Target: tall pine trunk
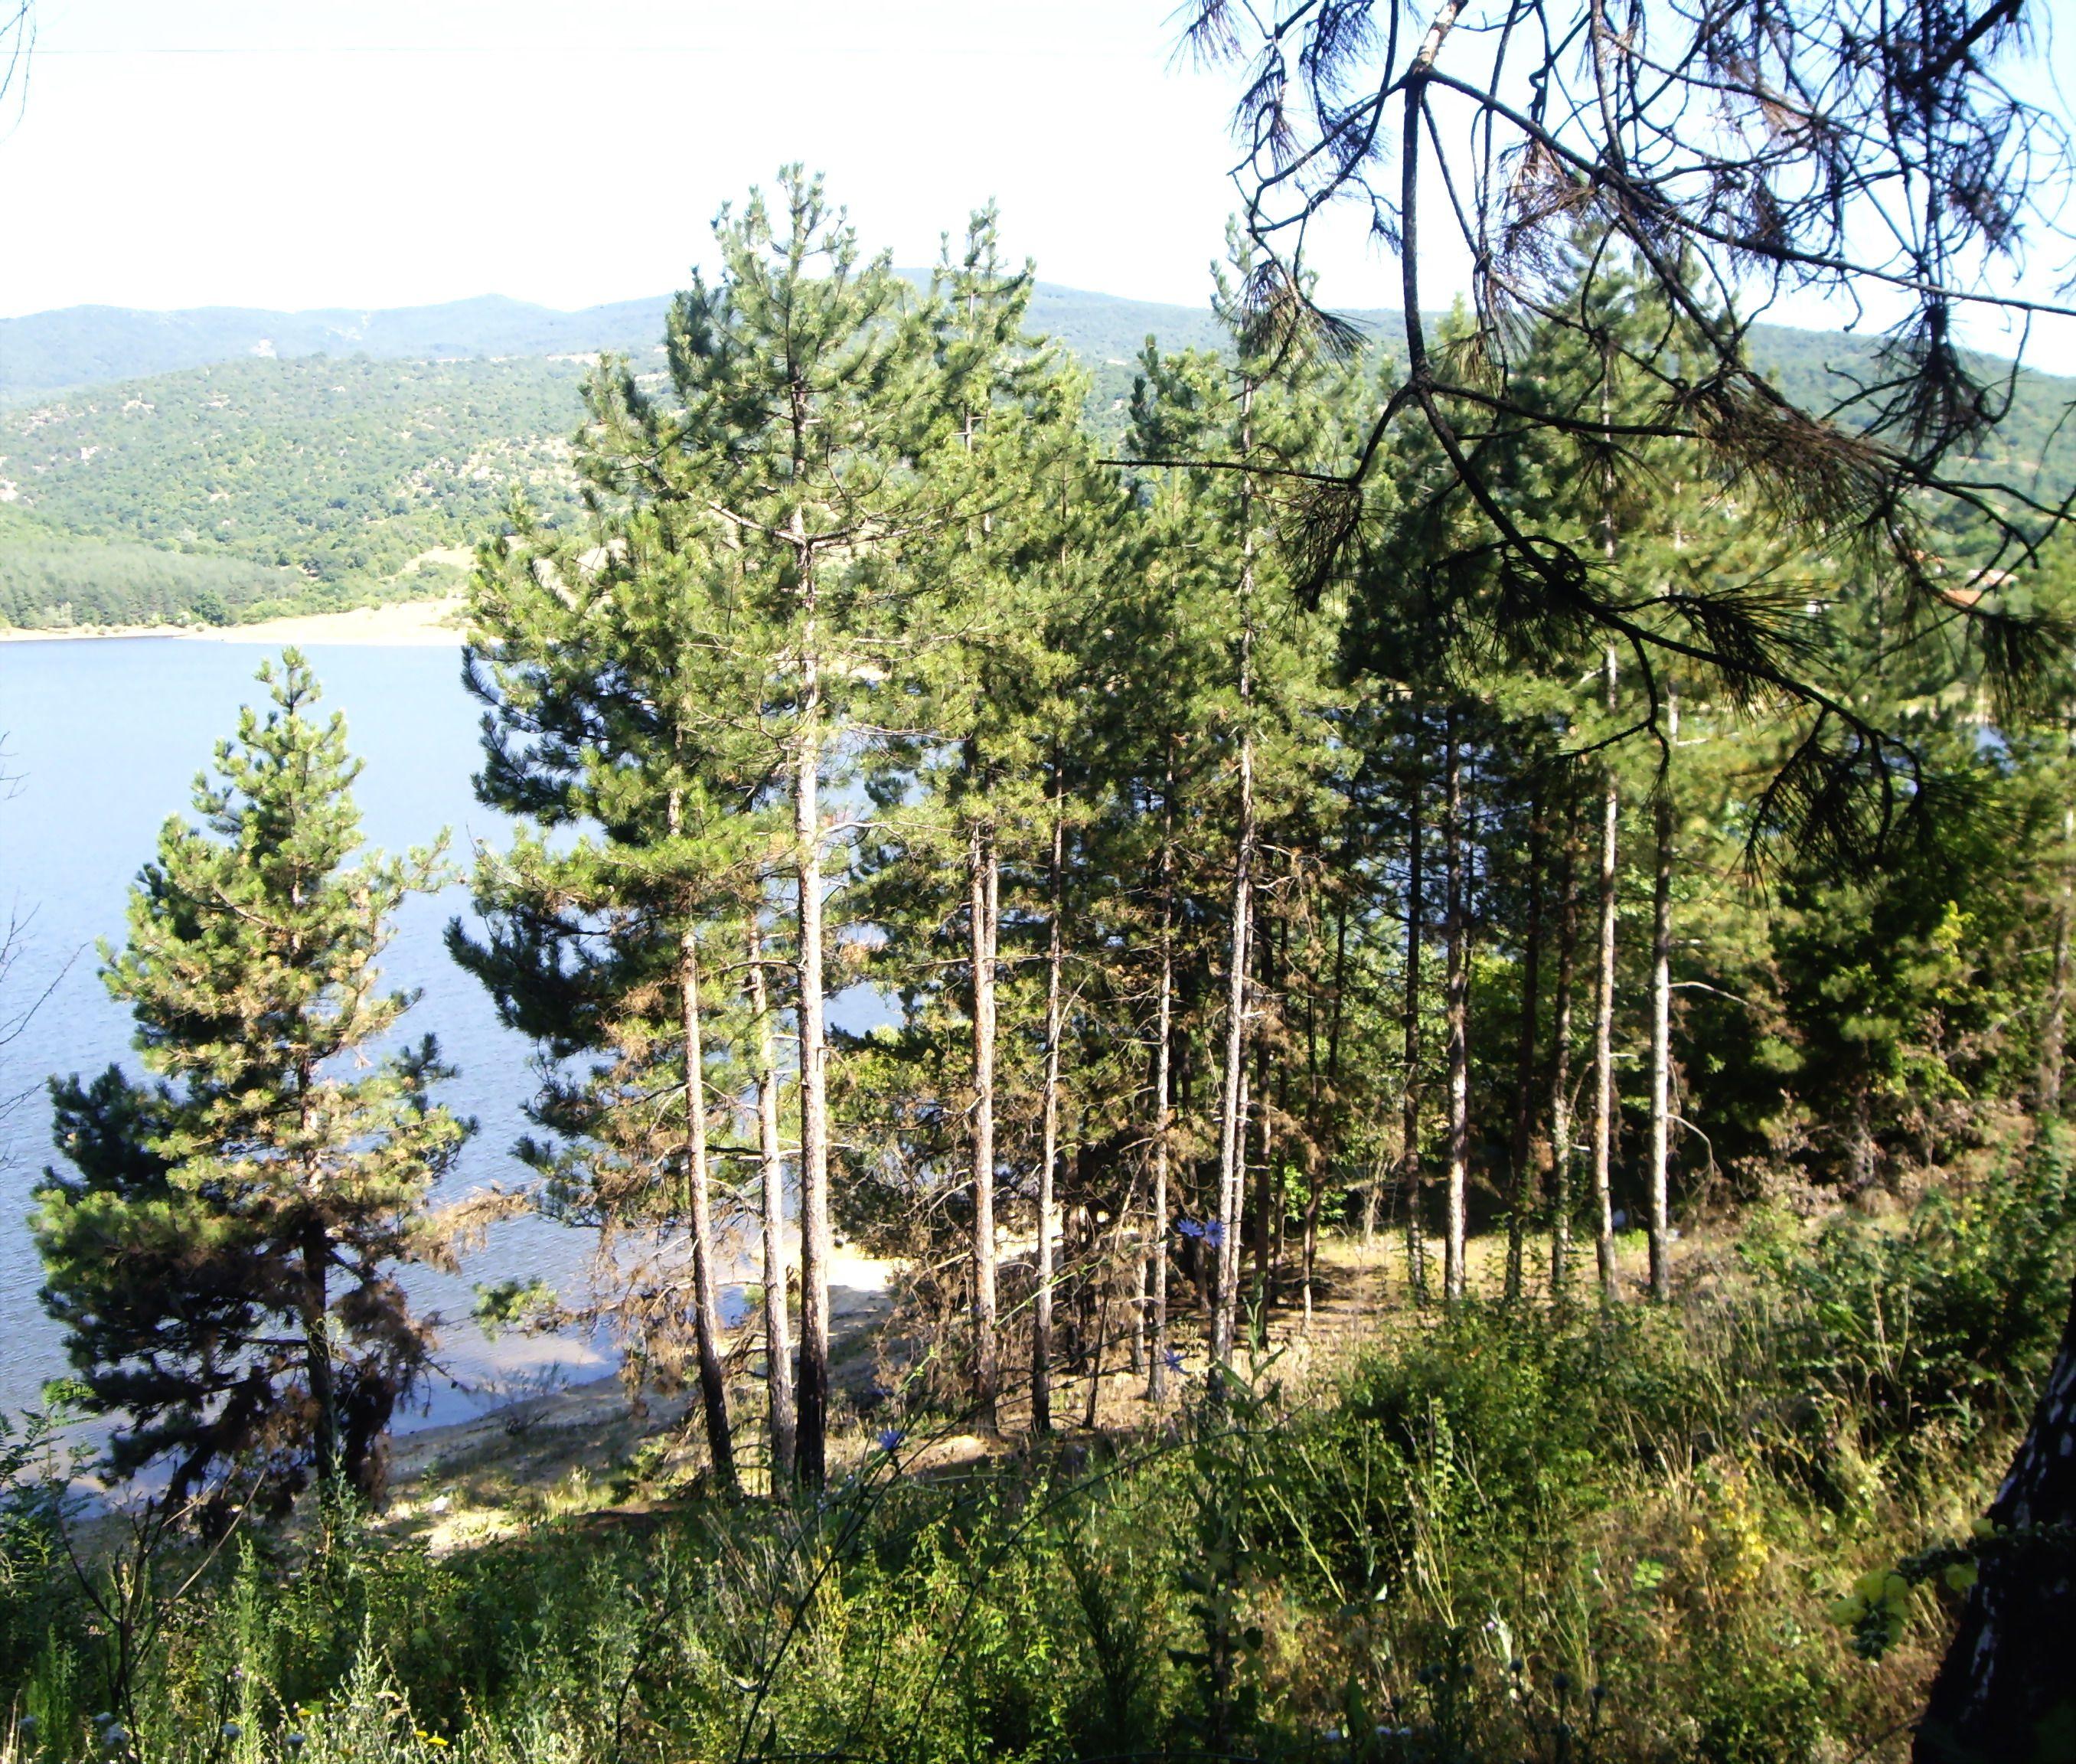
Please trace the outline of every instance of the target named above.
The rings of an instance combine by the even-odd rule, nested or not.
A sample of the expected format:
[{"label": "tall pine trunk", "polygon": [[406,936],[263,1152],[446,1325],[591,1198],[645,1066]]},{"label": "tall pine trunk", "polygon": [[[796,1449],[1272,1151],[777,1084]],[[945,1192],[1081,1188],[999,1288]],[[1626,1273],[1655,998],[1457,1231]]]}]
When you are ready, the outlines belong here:
[{"label": "tall pine trunk", "polygon": [[1568,1283],[1575,1134],[1571,1083],[1571,1049],[1578,898],[1577,887],[1576,799],[1567,802],[1560,858],[1558,959],[1552,1004],[1550,1101],[1551,1168],[1551,1230],[1550,1276],[1552,1300],[1562,1300]]},{"label": "tall pine trunk", "polygon": [[1424,917],[1424,714],[1418,713],[1408,794],[1409,847],[1405,954],[1401,1103],[1402,1142],[1400,1186],[1406,1205],[1408,1283],[1417,1302],[1425,1303],[1427,1291],[1424,1200],[1420,1146],[1421,980]]},{"label": "tall pine trunk", "polygon": [[1148,1401],[1162,1402],[1167,1395],[1169,1343],[1168,1315],[1170,1146],[1172,1124],[1172,1023],[1174,980],[1173,931],[1173,783],[1171,754],[1163,808],[1164,821],[1160,858],[1160,968],[1157,982],[1153,1070],[1152,1192],[1151,1200],[1149,1269],[1151,1323],[1147,1392]]},{"label": "tall pine trunk", "polygon": [[794,1474],[796,1430],[788,1310],[787,1264],[783,1243],[784,1204],[783,1163],[779,1121],[779,1085],[774,1038],[757,919],[753,913],[747,926],[747,981],[754,1035],[755,1084],[758,1121],[764,1329],[766,1351],[767,1421],[773,1486]]},{"label": "tall pine trunk", "polygon": [[971,1134],[972,1231],[971,1259],[974,1396],[977,1425],[991,1432],[998,1426],[999,1383],[994,1192],[994,1082],[996,1038],[994,922],[999,872],[993,842],[986,828],[976,821],[971,830],[969,858],[972,1061],[974,1092]]},{"label": "tall pine trunk", "polygon": [[708,1446],[716,1481],[725,1489],[733,1489],[737,1478],[719,1338],[720,1327],[710,1206],[708,1138],[695,932],[688,927],[680,933],[679,976],[684,1067],[683,1102],[687,1118],[684,1152],[693,1264],[694,1332],[700,1388]]},{"label": "tall pine trunk", "polygon": [[1444,1263],[1444,1298],[1451,1304],[1462,1300],[1467,1292],[1466,1266],[1468,1134],[1468,925],[1460,752],[1455,707],[1445,713],[1444,823],[1447,929],[1445,1002],[1448,1097],[1447,1222]]},{"label": "tall pine trunk", "polygon": [[1513,1179],[1505,1290],[1509,1303],[1518,1302],[1522,1294],[1526,1225],[1538,1197],[1534,1155],[1540,973],[1542,958],[1546,828],[1543,790],[1539,782],[1532,788],[1526,879],[1527,911],[1521,969],[1521,1004],[1516,1055],[1515,1110],[1510,1149]]},{"label": "tall pine trunk", "polygon": [[822,839],[818,797],[822,707],[811,557],[799,562],[808,608],[801,659],[802,700],[794,780],[796,895],[799,941],[797,975],[800,1142],[801,1329],[798,1392],[797,1471],[806,1483],[820,1487],[826,1477],[826,1437],[829,1397],[828,1264],[830,1255]]},{"label": "tall pine trunk", "polygon": [[1036,1433],[1048,1433],[1052,1425],[1050,1380],[1054,1272],[1053,1237],[1058,1139],[1063,1012],[1062,994],[1064,872],[1064,819],[1056,789],[1048,886],[1049,901],[1044,1086],[1040,1165],[1037,1184],[1036,1288],[1032,1315],[1032,1427]]},{"label": "tall pine trunk", "polygon": [[[1240,728],[1238,759],[1238,818],[1230,913],[1225,1045],[1222,1092],[1216,1284],[1211,1345],[1214,1392],[1219,1388],[1235,1346],[1240,1246],[1239,1227],[1245,1170],[1247,1009],[1256,833],[1252,717],[1254,571],[1250,487],[1244,471],[1242,475],[1243,568],[1239,588],[1240,626],[1237,681]],[[1243,397],[1242,456],[1251,451],[1251,431],[1247,426],[1252,388]]]},{"label": "tall pine trunk", "polygon": [[320,1503],[329,1508],[336,1494],[340,1467],[338,1396],[329,1320],[328,1272],[332,1244],[322,1220],[313,1214],[302,1229],[301,1250],[302,1291],[300,1298],[301,1321],[304,1333],[305,1374],[313,1409],[313,1458]]},{"label": "tall pine trunk", "polygon": [[[1675,822],[1669,773],[1661,778],[1654,800],[1655,857],[1650,1035],[1650,1116],[1649,1245],[1650,1296],[1663,1302],[1671,1298],[1671,1234],[1669,1206],[1671,1132],[1670,971]],[[1670,734],[1677,738],[1677,701],[1668,697]]]},{"label": "tall pine trunk", "polygon": [[[1604,1299],[1613,1300],[1618,1294],[1611,1193],[1611,1167],[1617,1103],[1613,1038],[1616,975],[1619,788],[1611,767],[1604,776],[1599,872],[1598,959],[1596,976],[1594,1064],[1595,1103],[1592,1175],[1596,1214],[1596,1254],[1600,1288]],[[1605,652],[1605,679],[1609,710],[1615,709],[1616,655],[1611,645]]]}]

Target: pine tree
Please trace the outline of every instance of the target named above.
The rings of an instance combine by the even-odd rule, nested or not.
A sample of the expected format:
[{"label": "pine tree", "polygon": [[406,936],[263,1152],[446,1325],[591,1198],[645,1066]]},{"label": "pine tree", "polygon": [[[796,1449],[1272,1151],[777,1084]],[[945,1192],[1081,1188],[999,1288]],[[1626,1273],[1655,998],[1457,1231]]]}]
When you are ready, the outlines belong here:
[{"label": "pine tree", "polygon": [[108,1454],[118,1477],[164,1461],[174,1504],[206,1489],[219,1517],[247,1490],[278,1507],[309,1480],[373,1497],[383,1483],[380,1442],[396,1408],[427,1376],[435,1325],[413,1313],[395,1275],[402,1263],[451,1266],[450,1237],[427,1202],[471,1129],[430,1096],[447,1075],[431,1038],[384,1058],[370,1054],[410,1008],[414,995],[380,990],[377,963],[402,902],[445,879],[438,847],[397,859],[363,854],[343,720],[313,715],[319,686],[294,650],[259,672],[273,703],[264,716],[248,709],[193,798],[200,825],[169,820],[130,897],[127,946],[104,951],[103,980],[136,1019],[135,1046],[152,1082],[135,1083],[115,1066],[93,1081],[53,1080],[57,1143],[76,1173],[47,1172],[33,1225],[47,1271],[44,1304],[61,1324],[91,1412],[123,1416]]}]

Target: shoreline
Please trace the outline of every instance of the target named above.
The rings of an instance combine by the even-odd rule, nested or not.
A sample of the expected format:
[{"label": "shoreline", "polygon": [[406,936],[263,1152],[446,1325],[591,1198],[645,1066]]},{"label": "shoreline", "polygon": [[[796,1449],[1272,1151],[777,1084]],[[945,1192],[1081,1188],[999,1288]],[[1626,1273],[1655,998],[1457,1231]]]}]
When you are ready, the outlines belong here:
[{"label": "shoreline", "polygon": [[458,596],[436,599],[395,602],[337,613],[291,615],[242,626],[143,626],[77,627],[59,630],[0,629],[0,644],[150,639],[263,646],[347,644],[368,647],[459,647],[465,636],[459,623],[463,603]]}]

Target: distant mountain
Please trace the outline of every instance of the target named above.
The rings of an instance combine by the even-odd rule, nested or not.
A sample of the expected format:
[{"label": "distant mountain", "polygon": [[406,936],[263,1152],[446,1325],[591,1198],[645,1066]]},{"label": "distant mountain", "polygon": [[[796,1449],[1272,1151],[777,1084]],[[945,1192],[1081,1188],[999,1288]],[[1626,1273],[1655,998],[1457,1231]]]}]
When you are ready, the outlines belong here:
[{"label": "distant mountain", "polygon": [[[365,357],[373,360],[433,361],[618,352],[641,359],[659,349],[670,297],[662,295],[564,312],[495,294],[439,305],[367,311],[329,309],[296,313],[226,306],[159,312],[111,306],[78,306],[0,320],[0,403],[250,358]],[[1137,301],[1040,283],[1035,289],[1031,312],[1032,328],[1058,336],[1093,367],[1131,363],[1150,333],[1168,347],[1217,347],[1218,323],[1208,309]],[[906,271],[911,280],[927,280],[927,271]]]},{"label": "distant mountain", "polygon": [[[580,366],[569,359],[612,349],[657,368],[668,301],[662,296],[565,313],[496,296],[441,306],[371,312],[203,309],[172,314],[85,306],[0,322],[0,624],[44,626],[228,618],[436,591],[458,580],[472,542],[493,529],[515,484],[551,509],[569,505],[568,439],[581,417]],[[1166,349],[1219,347],[1220,330],[1208,309],[1136,301],[1040,283],[1032,294],[1031,328],[1057,337],[1091,372],[1090,419],[1107,441],[1122,429],[1137,356],[1150,334]],[[2076,483],[2076,424],[2063,425],[2076,382],[2026,372],[1978,475],[2058,493]],[[1770,327],[1754,332],[1754,355],[1792,397],[1821,406],[1870,377],[1878,343],[1862,337]],[[1387,310],[1351,315],[1387,348],[1403,343],[1401,315]]]},{"label": "distant mountain", "polygon": [[376,360],[434,360],[583,353],[607,349],[646,352],[662,338],[666,300],[661,297],[563,312],[494,294],[442,305],[369,311],[325,310],[293,313],[226,306],[159,312],[111,306],[77,306],[0,321],[0,400],[9,401],[249,358],[363,356]]}]

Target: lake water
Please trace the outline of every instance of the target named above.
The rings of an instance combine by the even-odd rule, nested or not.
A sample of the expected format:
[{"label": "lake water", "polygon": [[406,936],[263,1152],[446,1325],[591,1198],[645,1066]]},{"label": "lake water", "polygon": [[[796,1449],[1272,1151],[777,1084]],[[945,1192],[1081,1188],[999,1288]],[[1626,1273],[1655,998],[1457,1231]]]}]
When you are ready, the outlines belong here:
[{"label": "lake water", "polygon": [[[23,1096],[0,1125],[0,1409],[32,1404],[44,1381],[67,1371],[58,1334],[38,1304],[40,1268],[24,1221],[39,1171],[52,1158],[47,1075],[97,1071],[114,1059],[137,1075],[128,1013],[109,997],[98,974],[97,938],[122,938],[127,888],[169,813],[189,814],[192,780],[235,726],[239,705],[263,699],[252,676],[267,651],[255,646],[153,639],[0,643],[0,726],[10,787],[0,803],[0,913],[17,915],[19,955],[0,1010],[8,1018],[50,988],[25,1030],[0,1053],[0,1094]],[[393,852],[451,830],[456,855],[466,858],[471,840],[504,842],[505,823],[472,798],[480,707],[461,688],[456,648],[309,646],[327,705],[345,714],[351,747],[366,764],[355,792],[369,841]],[[529,1043],[500,1026],[486,993],[448,959],[441,938],[448,919],[469,909],[460,888],[409,903],[383,967],[387,983],[424,992],[403,1029],[434,1034],[460,1074],[442,1096],[481,1125],[443,1194],[525,1175],[509,1154],[533,1082]],[[467,1321],[472,1283],[510,1275],[543,1278],[567,1292],[580,1282],[588,1235],[528,1217],[497,1226],[458,1279],[414,1269],[405,1282],[416,1301],[449,1317],[442,1355],[455,1377],[438,1385],[418,1424],[471,1414],[494,1392],[558,1365],[571,1377],[596,1376],[612,1363],[608,1344],[502,1337],[493,1346]]]}]

